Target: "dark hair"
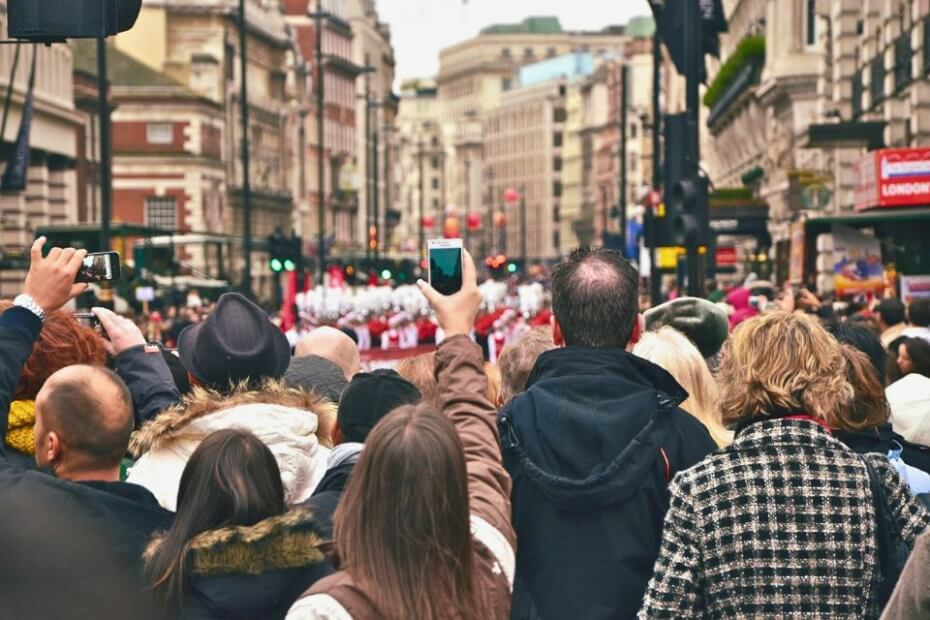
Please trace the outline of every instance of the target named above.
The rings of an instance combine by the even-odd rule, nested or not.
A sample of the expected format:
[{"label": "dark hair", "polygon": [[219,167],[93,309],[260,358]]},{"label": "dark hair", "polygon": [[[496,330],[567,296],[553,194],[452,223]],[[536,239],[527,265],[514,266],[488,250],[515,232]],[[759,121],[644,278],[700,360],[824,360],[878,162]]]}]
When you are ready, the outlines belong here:
[{"label": "dark hair", "polygon": [[626,348],[637,322],[639,285],[637,272],[627,260],[617,253],[606,249],[583,246],[571,253],[570,257],[553,268],[551,281],[552,285],[553,313],[560,327],[566,346]]},{"label": "dark hair", "polygon": [[825,324],[828,331],[842,344],[850,346],[866,355],[874,368],[876,378],[880,384],[884,384],[886,353],[879,337],[867,327],[849,322],[845,324],[831,321]]},{"label": "dark hair", "polygon": [[899,344],[905,346],[914,368],[913,372],[930,378],[930,343],[921,338],[907,338]]},{"label": "dark hair", "polygon": [[910,323],[915,326],[922,327],[930,327],[930,298],[916,298],[911,301],[907,311]]},{"label": "dark hair", "polygon": [[469,523],[469,503],[466,461],[461,441],[451,421],[427,405],[401,407],[382,419],[370,433],[364,450],[350,477],[334,518],[336,547],[344,567],[357,583],[364,583],[380,617],[431,620],[442,618],[488,618],[492,616],[487,594],[481,587],[476,576],[475,557]]},{"label": "dark hair", "polygon": [[399,375],[396,371],[388,369],[379,369],[368,373],[360,373],[355,375],[343,392],[338,408],[337,417],[340,435],[343,441],[364,443],[372,428],[385,416],[400,406],[419,403],[422,399],[421,392],[411,383]]},{"label": "dark hair", "polygon": [[906,320],[906,313],[904,304],[897,298],[888,298],[881,301],[877,308],[879,314],[883,323],[889,326],[893,326],[902,323]]},{"label": "dark hair", "polygon": [[250,526],[269,517],[283,514],[285,508],[284,491],[279,468],[270,449],[249,431],[227,429],[211,433],[194,451],[183,470],[178,491],[177,511],[172,527],[161,537],[156,537],[145,553],[145,574],[152,584],[156,596],[167,609],[176,611],[181,609],[190,571],[189,546],[194,537],[206,531],[228,526]]},{"label": "dark hair", "polygon": [[133,402],[127,386],[113,371],[101,366],[70,366],[84,371],[79,373],[69,373],[68,378],[56,378],[42,391],[41,412],[47,430],[56,431],[71,452],[82,457],[90,466],[103,468],[118,465],[127,452],[131,434],[134,426]]},{"label": "dark hair", "polygon": [[843,431],[854,432],[877,427],[885,423],[890,415],[890,411],[881,382],[872,371],[873,363],[868,356],[853,345],[845,344],[841,347],[846,363],[846,376],[854,391],[854,397],[848,406],[839,410],[832,420]]},{"label": "dark hair", "polygon": [[885,385],[890,385],[903,377],[903,376],[897,363],[897,359],[900,345],[909,338],[900,336],[889,343],[886,349],[885,380]]},{"label": "dark hair", "polygon": [[162,348],[161,352],[171,374],[175,385],[181,395],[184,396],[190,393],[192,389],[188,372],[184,367],[178,356],[166,349]]}]

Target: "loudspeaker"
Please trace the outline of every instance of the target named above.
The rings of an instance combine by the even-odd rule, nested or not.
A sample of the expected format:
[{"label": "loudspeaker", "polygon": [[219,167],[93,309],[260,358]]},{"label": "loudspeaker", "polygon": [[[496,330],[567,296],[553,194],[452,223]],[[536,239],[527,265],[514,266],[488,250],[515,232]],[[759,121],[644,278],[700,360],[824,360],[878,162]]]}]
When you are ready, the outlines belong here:
[{"label": "loudspeaker", "polygon": [[130,29],[134,24],[141,9],[141,0],[8,0],[8,11],[9,19],[8,34],[12,38],[36,42],[56,42],[72,38],[92,38],[107,37]]}]

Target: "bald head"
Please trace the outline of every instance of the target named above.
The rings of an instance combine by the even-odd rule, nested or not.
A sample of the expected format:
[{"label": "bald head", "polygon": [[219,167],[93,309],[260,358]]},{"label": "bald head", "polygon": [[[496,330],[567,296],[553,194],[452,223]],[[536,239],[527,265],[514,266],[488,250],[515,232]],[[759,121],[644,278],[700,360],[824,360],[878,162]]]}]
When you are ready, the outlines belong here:
[{"label": "bald head", "polygon": [[360,357],[358,348],[353,340],[343,332],[335,328],[323,326],[316,329],[300,339],[295,350],[295,358],[313,354],[328,360],[340,367],[348,380],[349,380],[360,371]]},{"label": "bald head", "polygon": [[134,423],[132,399],[126,386],[112,371],[100,366],[74,365],[55,372],[46,382],[36,398],[36,459],[40,466],[51,465],[56,468],[76,473],[82,470],[102,470],[117,467],[126,453]]}]

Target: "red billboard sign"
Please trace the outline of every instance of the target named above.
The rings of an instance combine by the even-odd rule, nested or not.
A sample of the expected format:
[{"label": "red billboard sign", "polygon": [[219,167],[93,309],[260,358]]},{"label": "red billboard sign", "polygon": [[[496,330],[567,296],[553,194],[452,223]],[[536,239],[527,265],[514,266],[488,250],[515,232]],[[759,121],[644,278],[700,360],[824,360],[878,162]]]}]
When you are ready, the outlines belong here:
[{"label": "red billboard sign", "polygon": [[855,209],[860,210],[876,208],[900,207],[930,205],[930,148],[896,148],[877,150],[869,153],[854,165],[854,172],[856,180],[855,193]]}]

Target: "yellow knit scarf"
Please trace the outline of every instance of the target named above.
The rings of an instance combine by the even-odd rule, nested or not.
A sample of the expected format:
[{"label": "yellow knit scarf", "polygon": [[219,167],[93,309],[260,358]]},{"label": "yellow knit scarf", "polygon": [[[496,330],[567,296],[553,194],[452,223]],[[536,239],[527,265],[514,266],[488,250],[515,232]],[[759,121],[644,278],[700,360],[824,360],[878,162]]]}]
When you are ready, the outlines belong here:
[{"label": "yellow knit scarf", "polygon": [[36,417],[34,400],[18,400],[11,403],[9,414],[7,434],[5,444],[10,447],[22,453],[31,455],[35,454],[35,425]]}]

